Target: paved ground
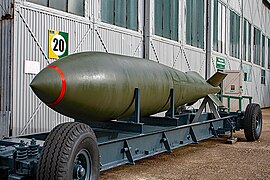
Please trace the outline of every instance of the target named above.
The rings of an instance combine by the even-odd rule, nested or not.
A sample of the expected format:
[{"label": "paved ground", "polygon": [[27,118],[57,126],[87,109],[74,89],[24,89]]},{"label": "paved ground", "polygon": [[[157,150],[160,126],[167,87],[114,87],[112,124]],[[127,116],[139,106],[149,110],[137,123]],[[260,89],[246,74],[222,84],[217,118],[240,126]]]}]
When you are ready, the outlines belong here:
[{"label": "paved ground", "polygon": [[207,140],[197,145],[190,145],[173,151],[173,153],[166,153],[142,160],[136,162],[136,166],[125,165],[101,173],[101,180],[117,179],[118,180],[161,180],[166,179],[170,180],[179,179],[253,179],[270,179],[270,109],[264,109],[263,112],[264,120],[262,136],[258,142],[246,142],[243,130],[235,134],[238,139],[238,143],[231,145],[225,143],[225,139],[223,138]]}]

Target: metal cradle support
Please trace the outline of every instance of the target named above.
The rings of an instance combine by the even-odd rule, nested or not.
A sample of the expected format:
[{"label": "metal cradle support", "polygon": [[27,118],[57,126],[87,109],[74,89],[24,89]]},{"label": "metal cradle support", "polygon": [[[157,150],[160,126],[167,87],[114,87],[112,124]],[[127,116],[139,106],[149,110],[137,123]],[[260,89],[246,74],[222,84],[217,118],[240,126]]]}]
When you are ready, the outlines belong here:
[{"label": "metal cradle support", "polygon": [[198,141],[196,136],[192,127],[190,127],[190,135],[192,140],[194,144],[198,144]]},{"label": "metal cradle support", "polygon": [[169,143],[168,139],[165,132],[163,132],[162,135],[162,140],[161,138],[160,143],[163,143],[167,151],[168,152],[172,152],[172,150]]},{"label": "metal cradle support", "polygon": [[212,112],[213,112],[214,116],[216,119],[220,118],[220,116],[217,110],[217,109],[214,104],[213,100],[211,99],[207,96],[208,97],[205,97],[202,103],[199,108],[199,109],[196,114],[194,118],[191,123],[199,122],[198,121],[198,120],[201,115],[203,111],[206,107],[207,103],[209,104],[209,107]]},{"label": "metal cradle support", "polygon": [[170,110],[169,108],[170,116],[171,118],[175,118],[175,108],[174,101],[175,103],[174,96],[174,90],[172,87],[170,90]]},{"label": "metal cradle support", "polygon": [[127,140],[124,141],[124,146],[122,150],[121,148],[121,154],[122,152],[124,156],[125,154],[129,162],[129,164],[134,165],[135,163],[132,156],[131,152],[131,148],[128,144]]},{"label": "metal cradle support", "polygon": [[135,121],[136,123],[140,123],[140,89],[139,88],[135,88]]}]

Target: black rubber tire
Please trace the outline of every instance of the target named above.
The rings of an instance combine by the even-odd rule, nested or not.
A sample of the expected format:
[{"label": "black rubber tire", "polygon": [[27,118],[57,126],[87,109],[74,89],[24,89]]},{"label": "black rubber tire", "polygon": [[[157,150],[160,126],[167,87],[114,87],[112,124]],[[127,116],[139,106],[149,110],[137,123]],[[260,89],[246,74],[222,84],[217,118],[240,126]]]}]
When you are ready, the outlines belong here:
[{"label": "black rubber tire", "polygon": [[39,180],[51,180],[56,179],[69,180],[73,179],[74,162],[77,155],[81,150],[86,150],[90,154],[91,172],[90,179],[93,180],[99,179],[100,163],[99,155],[99,151],[95,135],[91,128],[87,125],[82,123],[74,122],[67,122],[69,123],[64,123],[57,126],[52,130],[46,139],[43,148],[40,158],[38,162],[37,173],[36,178]]},{"label": "black rubber tire", "polygon": [[262,130],[262,114],[261,109],[259,104],[251,103],[246,107],[246,109],[244,117],[244,124],[243,122],[244,127],[244,131],[247,141],[254,141],[258,140],[261,134]]}]

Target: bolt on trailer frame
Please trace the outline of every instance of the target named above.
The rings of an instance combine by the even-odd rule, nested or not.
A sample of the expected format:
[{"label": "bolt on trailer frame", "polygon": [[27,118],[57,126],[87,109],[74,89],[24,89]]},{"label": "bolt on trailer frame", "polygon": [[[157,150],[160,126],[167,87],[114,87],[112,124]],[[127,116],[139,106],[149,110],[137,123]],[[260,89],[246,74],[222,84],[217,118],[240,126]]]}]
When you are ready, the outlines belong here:
[{"label": "bolt on trailer frame", "polygon": [[[166,117],[140,117],[140,90],[136,88],[134,97],[135,105],[135,111],[133,116],[127,119],[119,121],[101,122],[89,122],[88,124],[93,130],[99,152],[93,156],[92,152],[82,148],[75,154],[74,165],[69,173],[72,179],[94,179],[99,177],[93,175],[95,170],[93,169],[95,157],[98,161],[98,172],[106,170],[124,164],[134,164],[135,161],[141,159],[165,152],[172,152],[173,149],[190,144],[197,144],[199,141],[225,134],[229,134],[228,143],[234,143],[236,138],[233,138],[233,132],[244,128],[246,137],[250,142],[258,139],[261,133],[262,125],[262,118],[260,108],[258,104],[249,104],[245,112],[227,112],[223,109],[218,112],[217,103],[212,100],[210,96],[205,97],[198,110],[190,111],[184,111],[176,115],[174,104],[174,89],[170,90],[170,108],[166,114]],[[65,149],[63,141],[57,139],[58,135],[61,139],[61,124],[49,133],[44,133],[36,134],[14,138],[8,138],[0,141],[0,179],[5,179],[14,180],[37,177],[39,179],[49,179],[53,173],[46,173],[46,168],[55,169],[52,162],[59,163],[53,159],[59,159],[53,154],[63,152],[54,148],[53,143],[61,149]],[[79,124],[87,125],[82,123],[75,122],[62,125],[67,129]],[[203,113],[208,102],[211,113]],[[52,142],[48,142],[54,133],[55,138]]]}]

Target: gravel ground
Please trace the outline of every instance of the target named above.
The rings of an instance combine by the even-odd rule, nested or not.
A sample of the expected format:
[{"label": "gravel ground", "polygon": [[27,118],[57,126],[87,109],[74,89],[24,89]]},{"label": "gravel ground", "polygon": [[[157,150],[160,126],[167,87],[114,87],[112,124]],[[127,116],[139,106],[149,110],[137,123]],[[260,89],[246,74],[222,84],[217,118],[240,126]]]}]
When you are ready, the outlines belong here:
[{"label": "gravel ground", "polygon": [[103,180],[115,179],[120,180],[161,180],[166,179],[170,180],[183,179],[265,179],[270,179],[270,109],[263,109],[263,131],[259,141],[253,142],[246,142],[243,131],[237,132],[234,136],[238,138],[238,142],[232,145],[226,144],[226,139],[224,138],[212,139],[201,142],[197,145],[191,145],[174,150],[173,153],[165,153],[149,158],[143,160],[137,161],[135,166],[127,165],[121,166],[101,173],[100,179]]}]

